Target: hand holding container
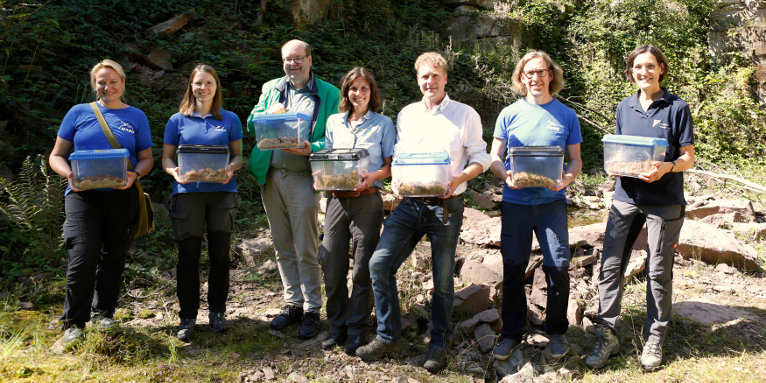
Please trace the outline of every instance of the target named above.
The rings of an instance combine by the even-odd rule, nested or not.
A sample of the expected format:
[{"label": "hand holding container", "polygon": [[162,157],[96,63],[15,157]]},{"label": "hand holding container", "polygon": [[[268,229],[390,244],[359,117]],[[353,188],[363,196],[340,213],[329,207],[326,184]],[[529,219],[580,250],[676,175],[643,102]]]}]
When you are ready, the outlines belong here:
[{"label": "hand holding container", "polygon": [[653,168],[652,163],[656,161],[664,161],[665,155],[668,145],[667,139],[661,138],[647,137],[623,135],[606,135],[602,138],[604,150],[604,169],[610,175],[617,175],[637,178],[639,174],[650,172]]},{"label": "hand holding container", "polygon": [[311,164],[315,190],[352,190],[358,187],[362,184],[362,175],[367,174],[369,165],[369,152],[365,148],[347,149],[324,149],[310,155],[309,160]]},{"label": "hand holding container", "polygon": [[564,158],[564,152],[562,148],[558,146],[518,146],[509,148],[509,158],[511,174],[514,186],[519,187],[555,187],[561,183],[562,177]]},{"label": "hand holding container", "polygon": [[230,151],[227,145],[185,145],[179,145],[177,150],[179,175],[182,180],[186,182],[206,182],[210,183],[215,182],[219,183],[223,182],[228,178],[227,169],[229,162]]},{"label": "hand holding container", "polygon": [[73,152],[70,156],[69,159],[73,173],[73,186],[77,189],[85,190],[92,189],[118,188],[126,185],[129,153],[124,147],[119,149],[99,150],[82,150]]},{"label": "hand holding container", "polygon": [[300,148],[304,147],[303,141],[309,139],[309,134],[311,121],[310,117],[304,114],[292,112],[282,113],[254,116],[252,119],[255,129],[256,141],[256,146],[261,150],[287,149],[292,148]]},{"label": "hand holding container", "polygon": [[449,154],[445,152],[436,152],[432,153],[397,153],[392,163],[392,188],[395,194],[404,197],[437,197],[446,195],[448,190],[447,185],[450,179],[450,161]]}]

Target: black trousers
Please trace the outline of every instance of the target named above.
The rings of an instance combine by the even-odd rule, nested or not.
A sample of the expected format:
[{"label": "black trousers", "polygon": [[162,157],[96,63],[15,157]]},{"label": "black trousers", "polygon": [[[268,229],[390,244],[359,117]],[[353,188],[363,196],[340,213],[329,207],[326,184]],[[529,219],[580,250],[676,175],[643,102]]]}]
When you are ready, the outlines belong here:
[{"label": "black trousers", "polygon": [[64,329],[75,326],[82,328],[91,318],[91,311],[95,314],[112,317],[116,307],[125,264],[125,257],[135,234],[133,227],[138,217],[138,193],[135,186],[126,190],[70,192],[65,199],[66,218],[63,228],[69,259],[66,277],[66,294],[63,312],[61,319]]},{"label": "black trousers", "polygon": [[184,319],[196,319],[200,304],[200,285],[199,268],[202,239],[206,223],[208,238],[208,254],[210,262],[210,271],[208,279],[208,297],[209,311],[215,313],[226,312],[226,301],[228,297],[230,259],[229,255],[231,235],[238,207],[237,192],[199,192],[177,194],[172,197],[169,215],[173,225],[175,239],[178,245],[177,284],[177,293],[180,307],[179,318]]}]

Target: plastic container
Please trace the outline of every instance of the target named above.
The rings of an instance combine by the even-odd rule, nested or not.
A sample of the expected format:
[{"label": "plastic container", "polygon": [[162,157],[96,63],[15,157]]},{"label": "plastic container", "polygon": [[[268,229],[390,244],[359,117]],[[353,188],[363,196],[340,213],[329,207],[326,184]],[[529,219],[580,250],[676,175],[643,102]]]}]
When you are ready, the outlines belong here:
[{"label": "plastic container", "polygon": [[254,116],[252,119],[255,128],[256,142],[256,146],[261,150],[269,150],[295,148],[302,148],[304,145],[303,140],[307,140],[310,129],[311,120],[310,117],[304,114],[292,112],[282,113]]},{"label": "plastic container", "polygon": [[604,168],[607,173],[611,175],[617,175],[637,178],[639,174],[652,171],[652,162],[657,161],[664,161],[665,155],[668,145],[667,139],[661,138],[622,135],[606,135],[602,138],[604,150]]},{"label": "plastic container", "polygon": [[177,149],[179,174],[182,180],[190,182],[196,181],[201,182],[213,182],[220,183],[226,180],[227,176],[227,169],[229,162],[230,151],[228,145],[180,145]]},{"label": "plastic container", "polygon": [[554,187],[560,184],[562,178],[562,174],[564,159],[564,152],[562,148],[558,146],[519,146],[510,148],[509,153],[511,174],[515,187]]},{"label": "plastic container", "polygon": [[92,189],[118,188],[126,185],[129,153],[127,149],[122,148],[120,149],[98,150],[86,150],[76,151],[71,154],[69,159],[73,173],[73,186],[77,189],[85,190]]},{"label": "plastic container", "polygon": [[358,187],[362,184],[362,180],[361,175],[367,174],[369,165],[369,152],[365,148],[347,149],[324,149],[310,155],[309,160],[311,164],[315,190],[352,190]]},{"label": "plastic container", "polygon": [[447,185],[450,178],[450,161],[449,154],[445,152],[436,152],[432,153],[400,153],[395,156],[392,165],[392,188],[395,194],[404,197],[418,197],[441,196],[446,195],[448,190]]}]

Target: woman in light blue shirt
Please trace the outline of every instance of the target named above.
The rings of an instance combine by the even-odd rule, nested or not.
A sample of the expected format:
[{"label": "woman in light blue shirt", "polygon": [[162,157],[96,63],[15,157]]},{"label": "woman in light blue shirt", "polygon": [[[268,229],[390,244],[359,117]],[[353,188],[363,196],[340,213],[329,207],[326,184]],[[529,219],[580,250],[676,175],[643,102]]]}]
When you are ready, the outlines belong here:
[{"label": "woman in light blue shirt", "polygon": [[[358,347],[362,346],[368,331],[367,325],[374,302],[369,269],[369,260],[377,246],[384,217],[381,197],[379,190],[383,186],[381,180],[390,176],[396,132],[391,119],[376,112],[381,103],[378,89],[372,74],[364,67],[355,67],[343,77],[341,88],[340,113],[328,117],[326,132],[326,148],[366,148],[369,153],[369,169],[377,169],[361,176],[364,183],[353,191],[329,191],[328,196],[323,241],[319,255],[323,271],[327,298],[326,312],[331,326],[330,334],[321,344],[325,350],[337,345],[343,346],[345,352],[352,356]],[[347,285],[349,242],[353,238],[353,287],[350,300]]]}]

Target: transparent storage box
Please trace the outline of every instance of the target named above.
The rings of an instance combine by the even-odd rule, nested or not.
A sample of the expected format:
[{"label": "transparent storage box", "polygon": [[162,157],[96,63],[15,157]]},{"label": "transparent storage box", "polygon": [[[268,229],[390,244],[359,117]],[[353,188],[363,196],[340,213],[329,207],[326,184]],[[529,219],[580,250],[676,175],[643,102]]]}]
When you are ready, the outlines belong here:
[{"label": "transparent storage box", "polygon": [[400,153],[395,156],[392,165],[392,188],[395,194],[404,197],[416,197],[445,196],[448,190],[447,185],[450,178],[450,161],[449,154],[445,152],[435,152],[433,153]]},{"label": "transparent storage box", "polygon": [[311,164],[315,190],[352,190],[358,187],[362,184],[362,180],[361,175],[367,174],[369,165],[369,152],[365,148],[347,149],[339,149],[324,149],[310,155],[309,160]]},{"label": "transparent storage box", "polygon": [[211,182],[220,183],[226,180],[227,176],[227,169],[229,162],[230,151],[227,145],[184,145],[178,146],[177,150],[179,174],[181,179],[188,182]]},{"label": "transparent storage box", "polygon": [[304,147],[303,140],[307,139],[309,134],[311,121],[310,117],[304,114],[292,112],[282,113],[254,116],[252,119],[255,128],[256,142],[256,146],[261,150],[269,150],[295,148],[300,148]]},{"label": "transparent storage box", "polygon": [[558,146],[518,146],[509,148],[510,168],[515,187],[554,187],[561,183],[564,159],[564,152],[562,148]]},{"label": "transparent storage box", "polygon": [[604,168],[607,173],[611,175],[617,175],[637,178],[639,174],[651,171],[653,161],[664,161],[665,155],[668,145],[667,139],[661,138],[622,135],[606,135],[602,138],[604,150]]},{"label": "transparent storage box", "polygon": [[92,189],[118,188],[126,185],[129,156],[128,150],[124,148],[119,149],[99,150],[82,150],[73,152],[70,156],[69,159],[73,173],[73,184],[75,188],[83,190]]}]

